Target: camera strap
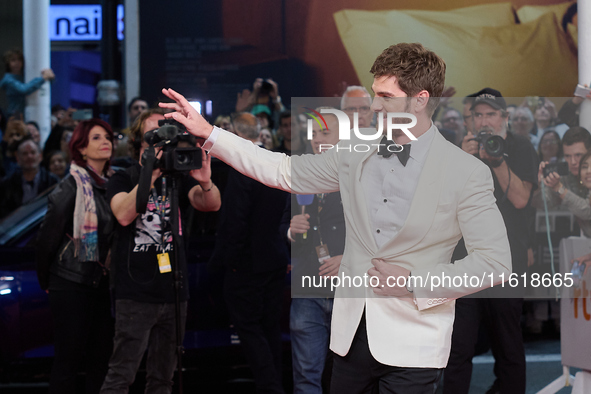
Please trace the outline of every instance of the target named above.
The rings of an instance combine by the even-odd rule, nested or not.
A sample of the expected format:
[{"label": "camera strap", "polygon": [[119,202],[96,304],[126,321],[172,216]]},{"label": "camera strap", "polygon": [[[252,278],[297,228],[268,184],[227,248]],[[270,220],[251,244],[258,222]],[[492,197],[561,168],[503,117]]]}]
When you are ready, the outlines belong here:
[{"label": "camera strap", "polygon": [[500,202],[504,202],[508,199],[508,195],[511,184],[511,170],[508,164],[507,163],[508,173],[508,183],[507,188],[504,193],[501,199],[500,198]]},{"label": "camera strap", "polygon": [[150,147],[145,150],[141,159],[142,163],[140,173],[136,198],[136,211],[138,214],[142,214],[146,212],[146,208],[149,196],[149,192],[151,187],[151,178],[156,160],[155,152],[153,147]]},{"label": "camera strap", "polygon": [[162,253],[158,254],[157,253],[157,257],[160,273],[164,273],[171,272],[171,267],[169,255],[165,250],[166,243],[165,238],[166,229],[167,227],[165,210],[166,212],[166,189],[166,177],[162,177],[162,187],[160,201],[155,187],[151,189],[154,202],[156,209],[160,218],[161,234],[160,244]]}]

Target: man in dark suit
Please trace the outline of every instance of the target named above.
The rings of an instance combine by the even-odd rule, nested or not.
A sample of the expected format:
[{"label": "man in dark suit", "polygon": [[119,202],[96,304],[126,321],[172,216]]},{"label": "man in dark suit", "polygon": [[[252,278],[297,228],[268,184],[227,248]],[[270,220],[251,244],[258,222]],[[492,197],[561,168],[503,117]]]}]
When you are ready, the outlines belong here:
[{"label": "man in dark suit", "polygon": [[[288,260],[287,246],[279,228],[289,194],[263,185],[231,169],[224,194],[217,242],[213,258],[215,263],[222,263],[225,269],[224,296],[231,319],[236,328],[248,361],[254,376],[257,392],[276,393],[283,393],[281,381],[281,341],[280,324],[282,297]],[[243,113],[234,118],[233,122],[237,135],[258,144],[259,127],[256,119],[252,114]]]}]

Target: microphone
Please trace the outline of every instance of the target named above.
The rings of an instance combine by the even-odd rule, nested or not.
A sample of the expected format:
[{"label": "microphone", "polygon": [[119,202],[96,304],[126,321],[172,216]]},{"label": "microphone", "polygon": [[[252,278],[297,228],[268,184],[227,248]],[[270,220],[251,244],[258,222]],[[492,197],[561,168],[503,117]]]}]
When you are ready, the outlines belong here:
[{"label": "microphone", "polygon": [[[301,207],[301,215],[305,214],[305,207],[312,204],[314,199],[315,194],[311,194],[309,195],[296,195],[296,198],[298,203]],[[306,233],[300,234],[296,234],[296,239],[300,237],[303,239],[307,239],[307,231]]]}]

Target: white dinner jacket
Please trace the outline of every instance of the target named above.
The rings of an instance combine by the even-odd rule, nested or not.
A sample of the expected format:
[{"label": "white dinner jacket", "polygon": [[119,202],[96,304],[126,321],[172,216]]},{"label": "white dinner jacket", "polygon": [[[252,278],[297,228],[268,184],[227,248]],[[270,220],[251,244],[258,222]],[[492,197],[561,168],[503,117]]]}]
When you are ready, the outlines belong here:
[{"label": "white dinner jacket", "polygon": [[[346,241],[339,276],[363,277],[372,266],[371,259],[379,258],[411,270],[413,276],[420,276],[425,280],[436,276],[485,278],[481,286],[445,284],[431,293],[428,287],[415,286],[413,298],[377,297],[369,287],[337,288],[333,310],[331,336],[331,350],[342,356],[347,354],[365,307],[369,348],[374,358],[383,364],[404,367],[445,368],[449,356],[455,309],[455,299],[478,291],[500,281],[501,273],[507,278],[511,270],[511,257],[504,222],[495,202],[491,170],[479,160],[448,142],[437,132],[432,141],[405,224],[394,238],[378,249],[372,233],[363,189],[360,180],[362,169],[370,155],[376,154],[376,144],[368,152],[360,153],[345,148],[359,143],[372,146],[380,141],[340,141],[338,147],[319,155],[289,156],[264,150],[247,141],[220,129],[210,153],[244,174],[269,186],[301,194],[324,193],[340,190],[346,220]],[[462,235],[469,256],[450,265],[451,254]]]}]

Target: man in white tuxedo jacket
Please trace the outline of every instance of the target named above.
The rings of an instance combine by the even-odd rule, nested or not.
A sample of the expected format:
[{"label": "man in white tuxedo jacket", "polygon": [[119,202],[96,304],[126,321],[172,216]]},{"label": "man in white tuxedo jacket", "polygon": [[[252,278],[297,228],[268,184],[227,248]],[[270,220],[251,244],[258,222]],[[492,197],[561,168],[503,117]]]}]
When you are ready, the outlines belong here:
[{"label": "man in white tuxedo jacket", "polygon": [[[491,173],[483,163],[445,140],[430,120],[444,87],[445,64],[437,55],[418,44],[398,44],[385,49],[372,66],[374,99],[371,109],[384,119],[387,113],[406,112],[416,116],[416,125],[410,129],[415,141],[400,130],[394,130],[394,139],[410,155],[390,155],[380,135],[375,141],[341,140],[336,147],[321,155],[288,156],[262,150],[248,142],[209,124],[190,106],[183,96],[169,89],[162,92],[176,102],[159,104],[177,111],[168,115],[184,124],[190,133],[206,139],[203,148],[241,172],[267,185],[296,193],[307,194],[340,191],[347,225],[345,249],[339,273],[340,277],[370,277],[371,286],[337,287],[332,318],[331,349],[336,353],[331,386],[333,393],[371,393],[376,386],[383,393],[434,393],[449,356],[454,314],[455,299],[501,282],[511,271],[511,258],[504,223],[495,203]],[[469,256],[453,264],[449,263],[454,247],[463,235]],[[465,280],[446,281],[431,292],[433,278],[444,276]],[[370,150],[361,154],[350,147],[358,143],[370,145]],[[423,284],[405,282],[411,274],[424,280]],[[478,278],[483,280],[469,281],[464,278]],[[367,134],[377,130],[361,129]]]}]

